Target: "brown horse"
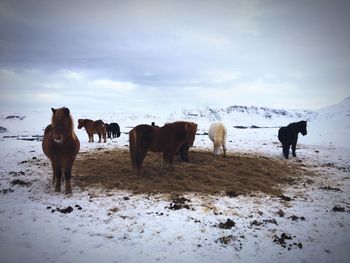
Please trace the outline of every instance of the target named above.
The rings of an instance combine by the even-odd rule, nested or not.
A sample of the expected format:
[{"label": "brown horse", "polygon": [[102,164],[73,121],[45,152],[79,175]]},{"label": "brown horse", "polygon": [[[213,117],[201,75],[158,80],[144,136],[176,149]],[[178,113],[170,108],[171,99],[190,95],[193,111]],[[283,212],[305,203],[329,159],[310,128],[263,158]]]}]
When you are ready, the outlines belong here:
[{"label": "brown horse", "polygon": [[153,152],[163,152],[163,157],[162,168],[172,168],[174,156],[181,146],[186,142],[190,145],[192,145],[194,141],[197,128],[197,123],[180,121],[178,122],[170,123],[166,124],[162,127],[147,125],[145,124],[139,125],[132,129],[129,133],[130,154],[133,170],[140,174],[143,162],[146,154],[149,150]]},{"label": "brown horse", "polygon": [[53,184],[55,184],[55,191],[60,192],[61,188],[62,174],[63,170],[65,181],[65,190],[66,194],[72,193],[71,182],[71,172],[73,164],[80,148],[80,143],[74,131],[73,121],[68,108],[62,107],[64,108],[56,109],[51,108],[53,114],[51,124],[46,127],[42,144],[43,153],[51,160],[53,171]]},{"label": "brown horse", "polygon": [[101,143],[101,137],[103,137],[105,144],[106,142],[106,127],[103,121],[101,120],[94,121],[89,119],[79,119],[78,122],[78,129],[85,127],[85,129],[87,133],[89,138],[89,142],[94,142],[93,136],[94,134],[98,134],[99,138],[99,141],[97,142]]}]

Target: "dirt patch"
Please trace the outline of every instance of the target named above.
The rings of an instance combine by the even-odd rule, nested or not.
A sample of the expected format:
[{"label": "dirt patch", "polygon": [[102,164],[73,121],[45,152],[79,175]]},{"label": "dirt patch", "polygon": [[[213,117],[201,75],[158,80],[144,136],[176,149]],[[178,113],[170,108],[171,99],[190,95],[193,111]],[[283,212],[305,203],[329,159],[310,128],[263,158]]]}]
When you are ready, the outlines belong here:
[{"label": "dirt patch", "polygon": [[142,176],[138,176],[132,171],[129,151],[125,150],[92,151],[78,156],[73,169],[73,183],[81,188],[98,187],[108,190],[118,189],[129,190],[135,193],[186,193],[191,192],[211,194],[224,194],[233,196],[255,192],[261,192],[273,195],[281,195],[283,186],[291,184],[290,178],[296,179],[292,183],[297,183],[302,176],[311,173],[299,164],[260,156],[248,155],[230,155],[225,158],[221,156],[214,156],[210,151],[190,151],[189,155],[190,159],[189,163],[180,162],[179,157],[175,157],[173,170],[160,170],[162,153],[148,153],[144,162],[144,170]]},{"label": "dirt patch", "polygon": [[300,221],[298,220],[302,221],[305,221],[306,220],[304,216],[301,216],[299,217],[295,215],[291,215],[293,216],[287,217],[293,221]]},{"label": "dirt patch", "polygon": [[226,222],[221,222],[217,225],[214,226],[222,229],[230,229],[234,227],[235,227],[235,222],[233,220],[229,219],[227,219]]},{"label": "dirt patch", "polygon": [[33,183],[29,182],[27,182],[23,180],[19,179],[14,179],[16,180],[11,181],[11,185],[13,186],[15,185],[24,186],[29,186]]},{"label": "dirt patch", "polygon": [[[273,242],[280,245],[284,248],[288,248],[288,250],[291,250],[293,247],[296,248],[302,249],[303,247],[302,243],[295,243],[297,242],[287,244],[287,240],[293,240],[292,236],[285,233],[282,233],[279,238],[277,235],[274,235],[274,239]],[[295,239],[295,236],[294,237]]]},{"label": "dirt patch", "polygon": [[186,203],[192,201],[188,199],[183,197],[175,197],[170,204],[170,206],[165,208],[169,208],[171,210],[175,210],[186,209],[190,209],[190,206]]},{"label": "dirt patch", "polygon": [[4,193],[2,194],[13,193],[14,191],[14,190],[10,188],[6,189],[4,189],[0,190],[0,192]]},{"label": "dirt patch", "polygon": [[340,206],[334,206],[332,210],[332,211],[337,212],[345,212],[345,208]]},{"label": "dirt patch", "polygon": [[[48,207],[45,209],[51,210],[51,213],[58,212],[65,214],[73,212],[74,208],[72,206],[68,206],[64,208],[60,208],[58,207],[54,208],[50,206],[46,206]],[[75,205],[75,208],[78,210],[82,210],[82,207],[79,205]]]},{"label": "dirt patch", "polygon": [[320,189],[328,191],[339,192],[341,192],[341,189],[337,188],[334,188],[329,186],[323,186],[325,187],[320,187]]},{"label": "dirt patch", "polygon": [[260,226],[269,224],[273,224],[278,225],[277,221],[274,219],[267,219],[263,220],[263,222],[260,222],[256,220],[255,220],[250,223],[250,226]]}]

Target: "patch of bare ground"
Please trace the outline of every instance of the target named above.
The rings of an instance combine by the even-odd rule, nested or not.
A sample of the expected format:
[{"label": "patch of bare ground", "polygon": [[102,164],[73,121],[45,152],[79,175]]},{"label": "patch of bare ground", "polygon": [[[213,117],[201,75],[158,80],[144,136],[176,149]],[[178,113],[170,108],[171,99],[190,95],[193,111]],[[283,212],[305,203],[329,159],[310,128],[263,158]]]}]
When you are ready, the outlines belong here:
[{"label": "patch of bare ground", "polygon": [[160,170],[162,153],[148,153],[145,159],[143,167],[143,173],[140,177],[132,171],[129,150],[92,151],[78,157],[73,168],[73,183],[83,189],[95,187],[99,187],[108,190],[127,190],[137,193],[185,193],[189,192],[211,194],[220,194],[231,192],[238,194],[248,194],[252,192],[260,192],[272,195],[280,195],[284,186],[296,183],[301,180],[303,176],[311,173],[299,164],[284,161],[262,156],[229,154],[226,159],[222,156],[214,156],[210,151],[189,151],[190,163],[180,162],[179,157],[175,155],[174,170]]}]

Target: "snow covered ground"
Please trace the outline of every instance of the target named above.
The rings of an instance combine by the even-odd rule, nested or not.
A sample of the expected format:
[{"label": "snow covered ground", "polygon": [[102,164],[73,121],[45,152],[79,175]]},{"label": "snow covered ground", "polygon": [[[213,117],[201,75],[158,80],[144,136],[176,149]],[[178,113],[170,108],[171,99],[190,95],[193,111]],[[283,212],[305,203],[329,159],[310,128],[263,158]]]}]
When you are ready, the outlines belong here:
[{"label": "snow covered ground", "polygon": [[[107,192],[95,188],[84,191],[73,185],[73,196],[54,192],[51,182],[51,168],[41,149],[41,142],[36,140],[34,135],[43,135],[43,130],[50,120],[51,112],[30,112],[24,113],[0,112],[0,126],[6,128],[7,132],[1,134],[0,143],[0,254],[0,262],[243,262],[348,262],[350,255],[350,146],[344,142],[349,142],[350,120],[350,98],[339,104],[316,112],[304,111],[282,112],[260,108],[210,109],[206,108],[188,109],[170,113],[144,115],[128,113],[90,113],[71,110],[76,123],[78,118],[102,118],[105,122],[117,121],[121,126],[122,136],[105,144],[88,144],[85,131],[77,130],[82,152],[99,148],[127,148],[127,131],[136,124],[156,122],[159,126],[168,121],[185,119],[198,122],[200,133],[206,132],[211,122],[218,120],[225,122],[229,132],[228,147],[230,153],[246,153],[282,159],[277,136],[278,127],[300,119],[308,119],[308,136],[300,136],[297,152],[298,158],[285,161],[299,163],[318,173],[304,184],[292,185],[286,189],[284,195],[291,198],[270,197],[258,193],[231,198],[227,196],[202,196],[194,194],[186,195],[190,209],[170,210],[171,197],[162,195],[137,195],[124,191]],[[196,136],[195,147],[211,149],[212,145],[207,136]],[[252,129],[237,129],[232,126],[253,126],[270,128]],[[234,220],[235,226],[220,227],[220,223],[228,223]],[[72,213],[63,213],[68,206],[73,208]]]}]

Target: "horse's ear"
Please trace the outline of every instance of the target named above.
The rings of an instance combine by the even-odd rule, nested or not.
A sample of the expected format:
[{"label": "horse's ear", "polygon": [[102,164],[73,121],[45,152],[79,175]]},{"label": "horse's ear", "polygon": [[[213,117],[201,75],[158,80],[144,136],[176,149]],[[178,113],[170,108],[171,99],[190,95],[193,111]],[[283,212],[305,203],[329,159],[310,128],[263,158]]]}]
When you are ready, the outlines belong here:
[{"label": "horse's ear", "polygon": [[68,117],[70,113],[70,110],[67,108],[64,108],[65,113]]},{"label": "horse's ear", "polygon": [[56,110],[57,109],[51,108],[53,114],[55,114]]}]

